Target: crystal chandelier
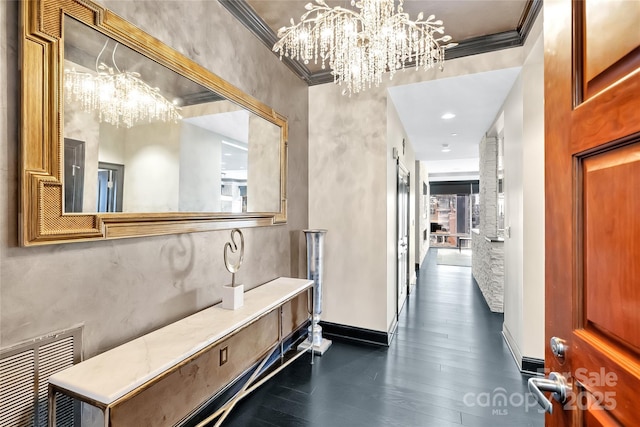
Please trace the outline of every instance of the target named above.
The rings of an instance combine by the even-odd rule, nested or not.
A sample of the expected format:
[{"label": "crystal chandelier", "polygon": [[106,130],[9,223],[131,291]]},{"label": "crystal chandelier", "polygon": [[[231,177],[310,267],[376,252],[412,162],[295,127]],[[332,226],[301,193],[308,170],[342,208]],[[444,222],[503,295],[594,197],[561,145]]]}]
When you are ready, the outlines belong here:
[{"label": "crystal chandelier", "polygon": [[304,8],[308,11],[302,15],[301,20],[297,25],[291,18],[291,26],[281,28],[278,32],[279,41],[273,46],[273,51],[280,54],[280,59],[285,56],[308,63],[312,60],[321,62],[322,69],[326,68],[327,62],[333,73],[335,83],[346,86],[344,93],[356,93],[372,86],[380,84],[383,74],[388,71],[391,79],[396,71],[406,66],[408,62],[415,61],[416,70],[421,67],[426,70],[435,66],[443,67],[445,49],[457,45],[457,43],[442,44],[450,41],[451,37],[444,34],[443,23],[432,15],[425,20],[423,13],[418,14],[416,21],[410,20],[408,14],[403,12],[403,0],[399,0],[398,10],[396,14],[394,0],[351,0],[351,5],[357,8],[359,12],[341,7],[330,8],[323,0],[315,0],[315,4],[309,2]]},{"label": "crystal chandelier", "polygon": [[113,68],[99,61],[108,44],[108,40],[96,60],[96,74],[74,70],[65,70],[65,88],[67,100],[79,102],[83,110],[90,113],[97,110],[99,122],[107,122],[117,127],[124,125],[127,129],[142,121],[150,122],[156,120],[177,122],[181,117],[179,113],[179,107],[166,99],[160,92],[159,88],[152,88],[140,78],[140,74],[135,72],[120,71],[115,62],[115,52],[118,45],[113,49],[112,58]]}]

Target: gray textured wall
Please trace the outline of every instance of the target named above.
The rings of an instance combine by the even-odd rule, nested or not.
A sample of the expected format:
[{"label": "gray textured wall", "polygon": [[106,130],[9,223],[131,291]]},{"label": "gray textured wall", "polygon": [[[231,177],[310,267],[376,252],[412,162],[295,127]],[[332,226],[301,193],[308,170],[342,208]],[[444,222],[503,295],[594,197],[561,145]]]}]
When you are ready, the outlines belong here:
[{"label": "gray textured wall", "polygon": [[[230,233],[226,231],[27,248],[18,247],[17,238],[19,81],[18,76],[18,2],[2,1],[0,7],[0,152],[0,348],[57,330],[84,323],[84,356],[90,356],[150,331],[219,301],[221,287],[231,279],[222,262],[223,247]],[[284,226],[245,230],[247,250],[244,264],[238,279],[250,288],[279,276],[304,276],[304,242],[300,230],[307,227],[308,87],[294,75],[264,46],[215,1],[107,1],[107,7],[286,116],[289,120],[289,174],[288,178],[289,222]]]}]

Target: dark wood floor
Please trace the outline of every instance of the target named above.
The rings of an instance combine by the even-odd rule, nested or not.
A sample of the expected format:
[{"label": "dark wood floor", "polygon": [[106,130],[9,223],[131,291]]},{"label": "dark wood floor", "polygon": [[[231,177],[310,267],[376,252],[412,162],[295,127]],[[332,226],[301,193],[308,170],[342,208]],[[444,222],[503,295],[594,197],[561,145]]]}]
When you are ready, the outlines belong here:
[{"label": "dark wood floor", "polygon": [[401,313],[397,333],[389,348],[374,347],[335,341],[324,357],[316,357],[314,366],[309,364],[309,357],[301,358],[240,403],[225,422],[224,426],[316,426],[320,427],[397,426],[544,426],[544,418],[527,392],[526,377],[520,374],[501,335],[503,316],[490,312],[472,279],[470,267],[441,266],[436,264],[436,250],[431,250],[420,273],[418,283]]}]

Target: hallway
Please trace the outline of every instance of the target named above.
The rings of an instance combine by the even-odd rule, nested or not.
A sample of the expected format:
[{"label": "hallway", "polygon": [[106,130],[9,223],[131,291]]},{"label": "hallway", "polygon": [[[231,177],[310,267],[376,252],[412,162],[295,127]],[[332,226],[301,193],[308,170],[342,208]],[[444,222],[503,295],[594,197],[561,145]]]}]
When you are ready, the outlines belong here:
[{"label": "hallway", "polygon": [[315,426],[319,427],[398,426],[406,427],[495,426],[544,426],[544,417],[527,391],[526,380],[519,372],[501,335],[502,315],[490,312],[471,277],[471,268],[436,265],[436,250],[431,249],[419,274],[418,283],[401,313],[396,334],[389,348],[357,345],[337,340],[323,357],[316,357],[314,366],[310,365],[308,356],[301,358],[239,404],[225,422],[224,426]]}]

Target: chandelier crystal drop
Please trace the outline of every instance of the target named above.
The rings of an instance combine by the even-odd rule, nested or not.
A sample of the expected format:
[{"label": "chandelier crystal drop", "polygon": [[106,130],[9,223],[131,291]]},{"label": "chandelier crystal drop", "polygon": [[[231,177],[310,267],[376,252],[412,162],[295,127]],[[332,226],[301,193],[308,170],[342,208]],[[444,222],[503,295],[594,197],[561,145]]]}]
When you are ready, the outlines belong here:
[{"label": "chandelier crystal drop", "polygon": [[[120,71],[114,61],[114,67],[110,67],[103,63],[97,63],[107,45],[107,43],[96,59],[96,74],[92,73],[66,69],[64,79],[65,89],[67,100],[79,102],[83,110],[90,113],[97,110],[99,121],[109,123],[117,127],[124,125],[127,129],[142,121],[150,122],[159,120],[165,122],[177,122],[181,117],[178,106],[166,99],[160,92],[159,88],[152,88],[140,78],[140,74],[135,72]],[[115,48],[112,55],[115,56]]]},{"label": "chandelier crystal drop", "polygon": [[425,19],[421,12],[415,21],[410,20],[409,15],[403,11],[403,0],[399,1],[397,14],[395,10],[394,0],[352,0],[351,3],[359,12],[341,7],[330,8],[324,0],[316,0],[305,6],[306,11],[297,25],[291,18],[291,26],[281,28],[278,32],[279,41],[273,46],[273,51],[280,54],[280,58],[289,57],[295,60],[301,60],[306,64],[313,61],[324,69],[328,66],[332,69],[335,83],[346,86],[344,93],[356,93],[380,84],[384,73],[389,72],[391,80],[396,71],[414,61],[416,69],[429,69],[437,66],[442,70],[445,50],[458,44],[450,43],[451,37],[444,34],[443,23],[432,15]]}]

